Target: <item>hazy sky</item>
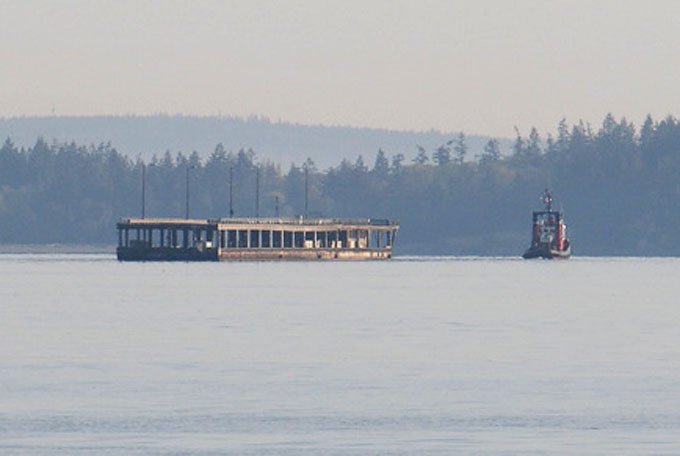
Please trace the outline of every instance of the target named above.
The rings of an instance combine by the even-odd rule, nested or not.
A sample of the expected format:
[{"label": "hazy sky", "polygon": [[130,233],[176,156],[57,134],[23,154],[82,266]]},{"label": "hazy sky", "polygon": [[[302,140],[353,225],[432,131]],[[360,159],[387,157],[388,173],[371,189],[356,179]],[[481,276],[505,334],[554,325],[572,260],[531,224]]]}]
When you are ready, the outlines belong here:
[{"label": "hazy sky", "polygon": [[648,112],[656,118],[678,113],[680,103],[680,49],[677,27],[680,17],[680,1],[422,1],[232,1],[117,1],[0,0],[0,116],[34,115],[183,113],[187,114],[264,115],[272,119],[305,123],[415,129],[438,129],[512,137],[515,124],[525,133],[533,124],[543,132],[552,131],[563,116],[571,123],[583,118],[598,126],[607,111],[640,123]]}]

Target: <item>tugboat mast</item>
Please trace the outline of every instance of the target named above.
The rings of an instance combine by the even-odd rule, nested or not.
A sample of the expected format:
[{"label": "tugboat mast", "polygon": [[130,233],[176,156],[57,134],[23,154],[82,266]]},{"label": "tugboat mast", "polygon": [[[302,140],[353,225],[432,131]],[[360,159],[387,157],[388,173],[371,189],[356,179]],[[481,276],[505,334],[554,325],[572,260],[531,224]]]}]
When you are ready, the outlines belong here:
[{"label": "tugboat mast", "polygon": [[550,211],[552,210],[552,206],[553,198],[551,192],[547,189],[545,189],[542,196],[542,200],[545,206],[546,211]]}]

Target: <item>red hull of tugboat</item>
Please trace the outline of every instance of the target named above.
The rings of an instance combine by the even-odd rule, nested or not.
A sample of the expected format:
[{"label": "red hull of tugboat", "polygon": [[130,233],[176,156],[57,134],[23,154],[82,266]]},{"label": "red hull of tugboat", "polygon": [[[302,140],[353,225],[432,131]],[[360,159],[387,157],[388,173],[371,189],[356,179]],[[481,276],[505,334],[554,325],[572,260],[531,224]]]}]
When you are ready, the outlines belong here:
[{"label": "red hull of tugboat", "polygon": [[523,255],[523,259],[533,259],[537,258],[548,259],[567,259],[571,257],[571,249],[569,246],[566,250],[562,251],[553,249],[541,248],[531,248],[526,251]]}]

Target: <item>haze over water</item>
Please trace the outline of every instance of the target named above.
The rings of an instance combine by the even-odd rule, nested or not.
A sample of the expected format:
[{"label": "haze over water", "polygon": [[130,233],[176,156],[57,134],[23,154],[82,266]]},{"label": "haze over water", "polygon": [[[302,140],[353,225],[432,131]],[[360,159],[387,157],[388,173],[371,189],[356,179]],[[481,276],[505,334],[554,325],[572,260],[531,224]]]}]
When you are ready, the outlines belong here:
[{"label": "haze over water", "polygon": [[677,454],[680,450],[680,311],[677,304],[679,259],[575,258],[566,262],[526,261],[510,258],[397,258],[389,262],[355,263],[119,263],[110,255],[0,255],[0,454],[50,455],[59,454],[359,454]]}]

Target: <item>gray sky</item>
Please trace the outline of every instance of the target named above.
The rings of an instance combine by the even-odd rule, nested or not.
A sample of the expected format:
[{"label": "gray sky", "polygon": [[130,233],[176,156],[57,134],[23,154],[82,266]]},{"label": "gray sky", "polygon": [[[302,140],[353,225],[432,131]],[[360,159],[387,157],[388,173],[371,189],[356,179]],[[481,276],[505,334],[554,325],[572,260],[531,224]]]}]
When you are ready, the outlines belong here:
[{"label": "gray sky", "polygon": [[0,0],[0,57],[0,116],[37,115],[139,114],[262,115],[278,120],[315,124],[344,125],[423,130],[432,128],[512,137],[515,124],[526,134],[532,125],[551,133],[563,116],[571,123],[583,119],[598,125],[608,111],[640,124],[647,112],[659,119],[680,107],[678,24],[680,17],[680,2],[672,1],[414,1],[168,1],[118,0],[114,1]]}]

